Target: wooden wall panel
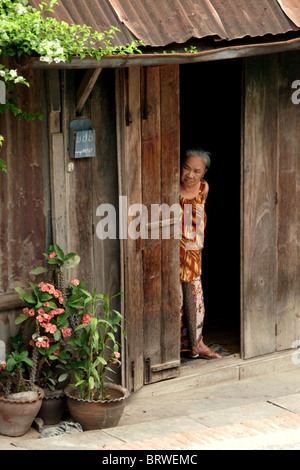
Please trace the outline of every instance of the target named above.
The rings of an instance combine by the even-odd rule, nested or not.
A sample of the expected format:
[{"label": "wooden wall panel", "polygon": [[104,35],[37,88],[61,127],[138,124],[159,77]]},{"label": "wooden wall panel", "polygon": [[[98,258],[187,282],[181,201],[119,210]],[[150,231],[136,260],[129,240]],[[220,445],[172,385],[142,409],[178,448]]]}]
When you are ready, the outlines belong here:
[{"label": "wooden wall panel", "polygon": [[[101,292],[113,295],[120,291],[119,239],[100,239],[97,235],[97,224],[101,221],[96,209],[102,204],[111,204],[115,209],[118,217],[118,184],[115,103],[114,70],[105,70],[100,75],[89,98],[80,115],[76,116],[76,90],[81,78],[81,73],[70,72],[66,73],[64,80],[69,85],[64,87],[66,91],[63,102],[64,157],[65,179],[64,203],[67,216],[66,226],[67,236],[67,250],[76,252],[81,258],[80,264],[75,268],[71,270],[68,276],[87,280],[89,289],[97,288]],[[70,158],[69,149],[69,127],[72,120],[84,118],[90,119],[92,128],[96,131],[96,157],[76,159]],[[70,163],[74,169],[68,172]],[[117,300],[116,309],[120,306]]]},{"label": "wooden wall panel", "polygon": [[[143,84],[141,92],[142,96],[142,172],[143,176],[142,199],[143,204],[147,207],[147,222],[151,222],[152,218],[151,209],[151,204],[161,204],[161,141],[160,137],[161,129],[160,106],[160,71],[159,67],[148,68],[144,67],[142,70],[142,78]],[[162,276],[161,269],[162,259],[160,233],[159,227],[155,227],[155,233],[153,229],[147,230],[148,239],[144,240],[143,261],[144,293],[144,334],[144,356],[148,362],[150,359],[152,363],[157,364],[161,363],[161,316],[162,294]],[[151,381],[150,375],[145,374],[145,381]],[[157,238],[153,238],[154,232]],[[156,267],[155,272],[152,266]]]},{"label": "wooden wall panel", "polygon": [[253,357],[270,352],[285,350],[298,346],[300,337],[300,295],[299,291],[300,271],[300,253],[299,249],[300,229],[300,194],[299,189],[300,173],[300,141],[299,136],[300,120],[299,107],[292,102],[292,83],[299,78],[299,52],[290,52],[267,57],[247,59],[246,77],[244,165],[243,212],[243,303],[242,307],[243,327],[243,353],[245,357]]},{"label": "wooden wall panel", "polygon": [[[169,205],[178,204],[179,200],[179,173],[180,169],[179,164],[180,149],[179,96],[179,66],[165,66],[161,68],[161,142],[162,148],[161,155],[162,191],[161,202]],[[171,238],[162,240],[162,331],[163,335],[162,344],[162,362],[168,363],[177,359],[180,363],[180,325],[179,321],[180,315],[180,285],[178,281],[179,277],[179,240],[174,237],[174,232],[175,224],[179,223],[174,219],[174,226],[171,225]],[[169,374],[174,376],[179,375],[179,367],[170,368]],[[169,214],[176,219],[176,214]]]},{"label": "wooden wall panel", "polygon": [[[141,83],[140,68],[136,67],[117,71],[116,89],[117,109],[118,149],[119,177],[119,188],[120,196],[127,198],[127,208],[134,204],[142,204],[142,177],[141,154]],[[127,211],[125,215],[125,233],[122,234],[123,238],[121,242],[122,283],[122,288],[124,295],[123,312],[126,318],[127,339],[126,344],[125,384],[131,392],[142,387],[144,382],[143,331],[143,256],[141,242],[130,237],[127,232],[127,226],[135,217],[127,217]]]},{"label": "wooden wall panel", "polygon": [[279,99],[278,104],[279,108],[278,117],[278,187],[277,192],[278,196],[277,217],[277,286],[276,309],[277,322],[276,335],[276,350],[290,349],[295,341],[300,340],[299,322],[300,314],[300,294],[299,287],[300,283],[299,272],[299,205],[300,201],[299,197],[300,145],[299,133],[300,125],[300,112],[299,105],[295,105],[291,99],[293,90],[291,86],[294,81],[299,78],[300,74],[299,60],[300,56],[299,52],[291,52],[279,55]]},{"label": "wooden wall panel", "polygon": [[[0,323],[0,340],[7,340],[9,336],[16,333],[14,322],[19,307],[18,296],[13,289],[17,286],[28,287],[30,281],[36,281],[35,277],[28,275],[31,269],[44,263],[44,253],[50,240],[51,231],[50,208],[50,186],[47,129],[46,94],[44,72],[32,71],[25,68],[19,72],[28,79],[30,87],[19,85],[15,87],[14,93],[17,98],[18,106],[26,112],[38,113],[43,112],[44,116],[43,120],[36,119],[28,122],[23,117],[16,118],[8,111],[0,116],[1,132],[5,139],[4,145],[0,150],[0,156],[7,164],[7,173],[0,172]],[[14,62],[13,68],[17,68]]]},{"label": "wooden wall panel", "polygon": [[277,75],[277,56],[247,58],[245,82],[244,160],[243,165],[242,214],[243,231],[242,254],[243,263],[242,270],[242,355],[246,358],[258,356],[275,351],[275,335],[276,315],[275,311],[276,293],[276,225],[277,159],[277,106],[278,98]]}]

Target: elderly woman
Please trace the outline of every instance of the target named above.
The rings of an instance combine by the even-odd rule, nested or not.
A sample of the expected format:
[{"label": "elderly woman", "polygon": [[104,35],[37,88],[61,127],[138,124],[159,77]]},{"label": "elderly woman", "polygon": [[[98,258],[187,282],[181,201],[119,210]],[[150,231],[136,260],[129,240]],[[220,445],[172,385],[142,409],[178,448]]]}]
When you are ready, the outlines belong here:
[{"label": "elderly woman", "polygon": [[[180,202],[182,214],[182,223],[183,229],[180,244],[181,320],[181,352],[185,351],[189,353],[190,357],[194,359],[201,357],[207,359],[220,358],[222,357],[204,344],[202,334],[205,311],[201,279],[202,267],[202,242],[204,235],[204,230],[206,223],[206,216],[204,207],[208,194],[209,189],[208,184],[203,178],[210,165],[210,154],[202,150],[190,150],[186,152],[181,171],[180,198]],[[187,206],[191,209],[190,216],[188,216]]]}]

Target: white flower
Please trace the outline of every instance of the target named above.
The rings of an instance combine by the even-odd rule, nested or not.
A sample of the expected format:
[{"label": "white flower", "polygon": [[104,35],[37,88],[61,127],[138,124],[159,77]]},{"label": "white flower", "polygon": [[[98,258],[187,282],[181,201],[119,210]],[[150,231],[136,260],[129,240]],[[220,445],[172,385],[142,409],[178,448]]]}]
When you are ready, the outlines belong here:
[{"label": "white flower", "polygon": [[44,62],[51,63],[53,59],[51,58],[53,57],[45,56],[41,56],[40,59],[40,61]]},{"label": "white flower", "polygon": [[24,77],[22,76],[17,76],[19,77],[15,78],[14,83],[18,83],[24,80]]},{"label": "white flower", "polygon": [[16,10],[17,14],[21,15],[25,13],[27,13],[27,9],[22,5],[21,6],[20,4],[16,6]]}]

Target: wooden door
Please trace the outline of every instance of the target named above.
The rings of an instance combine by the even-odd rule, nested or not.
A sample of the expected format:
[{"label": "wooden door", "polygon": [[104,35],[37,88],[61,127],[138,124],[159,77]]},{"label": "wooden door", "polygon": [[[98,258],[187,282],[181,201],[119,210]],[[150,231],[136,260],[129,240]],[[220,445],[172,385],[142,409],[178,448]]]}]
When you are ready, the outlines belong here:
[{"label": "wooden door", "polygon": [[[123,205],[120,220],[122,242],[121,247],[123,266],[123,307],[127,330],[126,353],[125,383],[131,391],[137,390],[145,384],[178,376],[180,363],[179,284],[179,240],[172,236],[174,230],[170,230],[170,237],[163,238],[162,232],[165,227],[173,228],[176,223],[176,212],[160,211],[158,220],[154,211],[165,204],[169,207],[179,202],[179,66],[163,66],[125,69],[117,72],[117,120],[119,167],[119,187]],[[139,224],[138,207],[142,207],[143,216]],[[140,230],[140,236],[133,237],[131,231],[133,227],[136,233]]]},{"label": "wooden door", "polygon": [[244,137],[244,159],[242,171],[242,293],[242,355],[246,358],[258,356],[275,351],[275,333],[276,315],[275,311],[276,291],[276,228],[277,128],[277,83],[273,75],[277,57],[271,56],[263,56],[247,59],[245,74],[245,114]]},{"label": "wooden door", "polygon": [[242,199],[243,203],[242,220],[242,346],[242,353],[245,358],[253,357],[269,353],[295,348],[299,345],[300,322],[299,318],[300,304],[299,285],[300,281],[299,258],[299,209],[300,205],[299,174],[300,145],[299,134],[300,117],[299,108],[292,100],[293,89],[292,84],[300,72],[299,62],[300,52],[296,51],[283,54],[249,58],[246,63],[245,76],[245,113],[243,178]]}]

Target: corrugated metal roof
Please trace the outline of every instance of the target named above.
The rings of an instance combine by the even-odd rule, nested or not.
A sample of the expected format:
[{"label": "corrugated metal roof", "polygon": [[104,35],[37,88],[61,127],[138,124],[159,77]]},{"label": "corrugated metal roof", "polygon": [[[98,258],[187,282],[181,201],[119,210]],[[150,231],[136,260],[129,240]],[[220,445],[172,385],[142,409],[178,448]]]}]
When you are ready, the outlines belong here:
[{"label": "corrugated metal roof", "polygon": [[[54,7],[54,16],[59,20],[63,20],[70,23],[87,24],[93,28],[102,31],[114,26],[119,28],[120,32],[116,34],[113,43],[121,45],[131,41],[133,37],[140,39],[147,45],[154,47],[167,45],[173,43],[181,44],[193,38],[199,39],[212,36],[227,40],[240,39],[246,37],[261,37],[268,34],[276,35],[298,30],[300,22],[299,0],[59,0],[59,5]],[[28,0],[31,5],[37,7],[41,0]]]},{"label": "corrugated metal roof", "polygon": [[[128,33],[126,27],[120,23],[114,10],[108,0],[58,0],[59,4],[53,7],[53,14],[48,12],[48,16],[54,16],[57,20],[67,22],[70,24],[77,24],[81,25],[85,24],[92,27],[93,30],[101,31],[109,30],[113,26],[117,27],[120,31],[116,33],[113,41],[111,42],[115,45],[124,45],[133,40]],[[41,2],[41,0],[29,0],[29,4],[38,9]]]},{"label": "corrugated metal roof", "polygon": [[156,46],[164,46],[173,42],[178,43],[183,43],[192,38],[203,38],[209,36],[217,36],[222,39],[231,40],[248,36],[253,37],[261,37],[267,34],[276,35],[296,30],[296,27],[283,12],[276,0],[162,0],[109,0],[117,13],[119,18],[136,37],[143,40],[147,45]]}]

